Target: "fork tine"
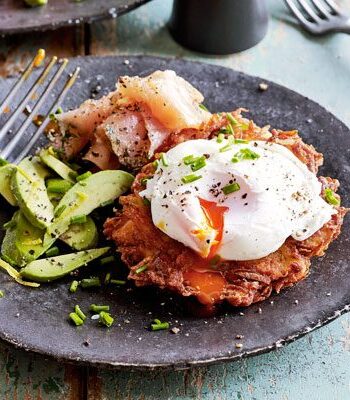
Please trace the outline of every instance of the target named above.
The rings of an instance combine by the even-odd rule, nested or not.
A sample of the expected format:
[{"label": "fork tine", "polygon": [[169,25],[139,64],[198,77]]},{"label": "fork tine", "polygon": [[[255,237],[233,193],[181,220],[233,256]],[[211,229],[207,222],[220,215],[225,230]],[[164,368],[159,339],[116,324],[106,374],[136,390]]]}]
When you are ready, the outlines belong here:
[{"label": "fork tine", "polygon": [[317,0],[311,0],[311,1],[315,7],[324,17],[328,18],[332,17],[332,15],[330,11],[326,8],[324,3],[321,2],[323,1]]},{"label": "fork tine", "polygon": [[313,28],[313,23],[307,20],[303,14],[295,4],[293,1],[294,0],[285,0],[287,4],[291,11],[303,26],[308,30],[312,30]]},{"label": "fork tine", "polygon": [[48,75],[50,71],[57,61],[57,57],[55,55],[49,63],[42,73],[33,85],[29,91],[21,102],[17,107],[17,108],[1,129],[0,132],[0,140],[5,136],[9,129],[15,121],[18,116],[23,110],[26,105],[27,105],[28,101],[33,95],[38,87],[43,84]]},{"label": "fork tine", "polygon": [[311,19],[316,23],[318,23],[321,19],[305,0],[297,0],[300,5],[309,18]]},{"label": "fork tine", "polygon": [[24,82],[29,78],[34,68],[40,66],[41,63],[45,57],[45,50],[41,49],[39,49],[36,54],[28,65],[23,73],[20,78],[12,88],[5,99],[3,101],[0,106],[0,115],[4,110],[6,106],[6,105],[10,104],[11,101],[21,87]]},{"label": "fork tine", "polygon": [[330,8],[332,12],[338,14],[342,15],[342,12],[336,3],[332,0],[324,0]]},{"label": "fork tine", "polygon": [[40,98],[33,108],[31,113],[23,123],[11,141],[7,145],[5,149],[1,152],[1,156],[6,159],[11,153],[15,147],[21,139],[23,134],[28,127],[32,121],[32,115],[36,115],[40,108],[55,85],[66,67],[68,63],[68,59],[64,59],[61,65],[52,78],[45,90],[42,94]]},{"label": "fork tine", "polygon": [[80,71],[80,67],[77,67],[73,74],[69,78],[63,88],[59,96],[45,117],[40,126],[34,134],[18,156],[14,161],[16,164],[24,158],[29,152],[37,140],[43,133],[46,127],[46,123],[48,120],[50,114],[55,112],[61,105],[69,90],[74,83],[78,76]]}]

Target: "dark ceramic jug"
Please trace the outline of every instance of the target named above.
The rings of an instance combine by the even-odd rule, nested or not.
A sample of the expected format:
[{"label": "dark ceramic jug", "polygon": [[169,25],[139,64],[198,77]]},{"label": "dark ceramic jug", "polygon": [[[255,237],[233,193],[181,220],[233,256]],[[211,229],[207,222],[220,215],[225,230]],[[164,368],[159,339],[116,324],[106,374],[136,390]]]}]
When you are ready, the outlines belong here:
[{"label": "dark ceramic jug", "polygon": [[267,5],[265,0],[174,0],[173,8],[171,18],[169,22],[169,29],[175,39],[182,45],[196,51],[212,54],[228,54],[242,51],[251,47],[260,42],[267,32],[268,22],[268,14]]}]

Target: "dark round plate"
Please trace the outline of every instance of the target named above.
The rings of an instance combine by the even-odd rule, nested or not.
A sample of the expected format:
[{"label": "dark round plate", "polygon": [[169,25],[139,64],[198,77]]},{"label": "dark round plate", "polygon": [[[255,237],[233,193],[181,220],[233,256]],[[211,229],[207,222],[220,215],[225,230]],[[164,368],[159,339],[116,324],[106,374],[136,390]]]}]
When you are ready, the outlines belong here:
[{"label": "dark round plate", "polygon": [[[346,218],[341,237],[329,248],[325,257],[313,260],[310,276],[299,284],[266,301],[243,310],[232,309],[227,314],[213,318],[203,319],[193,316],[185,316],[178,310],[175,297],[153,290],[135,290],[123,288],[95,291],[78,290],[74,295],[68,292],[69,279],[46,285],[36,290],[21,287],[9,279],[6,274],[0,274],[0,287],[7,294],[0,301],[0,337],[17,346],[59,359],[108,366],[143,368],[170,367],[181,368],[240,358],[269,351],[292,341],[334,319],[342,313],[349,310],[350,298],[349,262],[350,256],[350,218]],[[251,110],[249,114],[260,125],[268,124],[283,129],[299,129],[303,138],[325,154],[325,164],[320,173],[338,178],[342,184],[340,191],[345,205],[350,205],[350,134],[349,129],[334,116],[312,101],[284,87],[270,83],[267,92],[259,92],[258,87],[261,79],[221,67],[181,60],[142,57],[129,57],[130,65],[125,65],[123,57],[94,58],[90,57],[73,59],[72,64],[82,66],[81,76],[64,105],[65,109],[79,105],[95,87],[98,79],[103,88],[109,91],[113,88],[118,75],[129,74],[145,75],[156,69],[172,69],[188,80],[204,93],[206,105],[213,111],[231,110],[241,105]],[[90,320],[82,327],[74,328],[66,319],[76,303],[86,310],[91,303],[110,304],[117,323],[110,329],[105,329]],[[147,328],[153,318],[168,321],[173,325],[181,328],[177,335],[167,331],[151,332]],[[0,208],[1,221],[7,220],[11,216],[2,202]],[[242,350],[235,348],[236,335],[244,335]],[[13,80],[0,83],[0,93],[5,93]]]},{"label": "dark round plate", "polygon": [[2,0],[0,3],[0,13],[2,21],[0,25],[0,33],[1,35],[39,30],[42,31],[51,29],[55,29],[59,27],[79,24],[83,22],[90,22],[104,18],[114,18],[131,10],[151,0],[86,0],[79,2],[72,0],[49,0],[48,4],[42,7],[32,8],[26,6],[23,0]]}]

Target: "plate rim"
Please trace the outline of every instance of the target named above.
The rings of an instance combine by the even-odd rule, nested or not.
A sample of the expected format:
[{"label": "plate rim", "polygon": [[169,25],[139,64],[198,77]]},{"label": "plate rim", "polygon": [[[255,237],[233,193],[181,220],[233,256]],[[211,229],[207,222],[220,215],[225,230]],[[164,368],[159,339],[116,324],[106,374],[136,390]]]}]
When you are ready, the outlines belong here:
[{"label": "plate rim", "polygon": [[[285,346],[324,326],[350,311],[350,302],[345,304],[339,309],[329,312],[322,317],[304,327],[295,333],[281,338],[276,342],[257,349],[249,350],[222,356],[185,361],[153,363],[141,363],[117,362],[103,360],[96,358],[92,360],[88,357],[72,355],[62,356],[57,355],[49,349],[45,351],[33,348],[29,349],[27,345],[9,337],[6,333],[0,330],[0,340],[4,342],[13,345],[16,349],[21,349],[29,353],[38,354],[55,360],[78,365],[117,369],[141,371],[158,370],[181,370],[190,368],[237,361],[237,360],[268,353]],[[68,58],[71,60],[99,60],[107,59],[111,60],[115,59],[120,60],[127,58],[132,62],[132,59],[140,59],[144,58],[158,60],[161,62],[172,61],[178,61],[190,64],[207,65],[236,72],[235,73],[254,79],[260,79],[267,83],[280,88],[285,89],[314,104],[340,123],[350,132],[350,127],[336,115],[329,111],[322,105],[306,96],[288,87],[270,80],[225,66],[218,65],[213,63],[193,60],[187,58],[167,57],[137,54],[133,55],[126,54],[124,55],[92,56],[80,56]],[[13,80],[15,77],[10,77],[3,80]]]}]

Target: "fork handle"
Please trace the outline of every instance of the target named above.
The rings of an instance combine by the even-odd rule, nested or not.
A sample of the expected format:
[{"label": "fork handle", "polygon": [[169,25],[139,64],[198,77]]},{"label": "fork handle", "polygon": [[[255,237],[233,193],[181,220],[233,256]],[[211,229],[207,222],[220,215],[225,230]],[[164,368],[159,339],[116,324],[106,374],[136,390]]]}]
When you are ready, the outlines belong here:
[{"label": "fork handle", "polygon": [[345,25],[340,27],[336,30],[339,32],[346,33],[346,34],[350,34],[350,18],[343,24]]}]

